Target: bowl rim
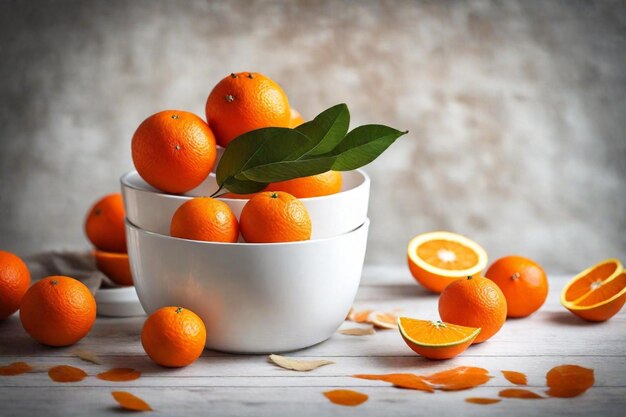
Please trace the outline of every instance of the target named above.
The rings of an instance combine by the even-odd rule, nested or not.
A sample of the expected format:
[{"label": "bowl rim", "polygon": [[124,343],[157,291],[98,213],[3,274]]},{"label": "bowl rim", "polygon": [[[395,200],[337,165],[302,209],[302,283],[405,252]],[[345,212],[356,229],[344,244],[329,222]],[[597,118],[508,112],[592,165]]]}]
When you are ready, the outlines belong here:
[{"label": "bowl rim", "polygon": [[[194,196],[166,193],[159,190],[152,191],[150,190],[140,188],[130,184],[127,179],[132,175],[135,174],[143,180],[143,179],[137,170],[132,170],[123,174],[119,179],[120,183],[123,188],[127,188],[139,192],[163,196],[163,197],[177,199],[186,200],[200,197],[202,196]],[[356,172],[363,177],[363,181],[353,188],[333,194],[324,196],[302,198],[298,199],[305,202],[312,201],[316,201],[321,199],[325,199],[351,192],[365,186],[368,187],[371,181],[369,176],[362,168],[345,172]],[[216,197],[223,201],[242,202],[248,201],[250,199],[243,198]],[[207,177],[215,174],[213,171]]]},{"label": "bowl rim", "polygon": [[370,218],[366,217],[365,221],[354,229],[344,233],[332,236],[316,239],[311,239],[302,241],[286,242],[262,243],[236,242],[232,243],[228,242],[220,242],[204,241],[179,238],[150,231],[139,227],[133,223],[127,218],[125,218],[125,223],[128,228],[135,229],[138,233],[142,233],[148,235],[152,235],[159,239],[166,240],[189,242],[206,246],[237,246],[252,247],[256,246],[267,247],[291,246],[313,244],[341,238],[356,232],[364,228],[368,228],[370,224]]}]

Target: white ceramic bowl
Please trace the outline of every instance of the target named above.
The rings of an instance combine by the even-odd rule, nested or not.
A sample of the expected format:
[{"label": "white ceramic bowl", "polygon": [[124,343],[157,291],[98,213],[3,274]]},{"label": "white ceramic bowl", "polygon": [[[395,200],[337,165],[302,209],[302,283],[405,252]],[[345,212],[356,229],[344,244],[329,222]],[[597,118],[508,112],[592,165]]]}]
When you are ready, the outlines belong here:
[{"label": "white ceramic bowl", "polygon": [[202,318],[207,328],[207,348],[236,353],[267,353],[296,350],[316,344],[329,338],[343,322],[354,300],[362,273],[369,223],[367,219],[361,226],[350,232],[330,238],[298,242],[262,244],[202,242],[175,238],[142,230],[127,221],[126,228],[131,267],[138,296],[144,309],[149,314],[164,306],[179,306],[192,310]]},{"label": "white ceramic bowl", "polygon": [[[370,178],[362,170],[342,172],[342,192],[328,196],[301,199],[307,208],[312,222],[312,239],[320,239],[340,235],[355,229],[365,222],[367,215],[370,185]],[[214,172],[198,187],[183,195],[175,195],[162,193],[145,182],[136,171],[131,171],[120,178],[127,219],[133,224],[142,229],[160,234],[169,235],[171,218],[178,207],[195,196],[207,196],[212,194],[217,188]],[[238,219],[244,205],[249,200],[241,199],[220,198],[228,204]]]}]

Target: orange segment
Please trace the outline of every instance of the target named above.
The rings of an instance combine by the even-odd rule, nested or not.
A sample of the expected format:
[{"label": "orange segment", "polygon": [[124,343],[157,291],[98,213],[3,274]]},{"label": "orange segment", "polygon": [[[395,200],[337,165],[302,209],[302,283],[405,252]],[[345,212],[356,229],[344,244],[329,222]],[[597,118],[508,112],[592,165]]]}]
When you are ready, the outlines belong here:
[{"label": "orange segment", "polygon": [[408,246],[407,253],[409,267],[412,274],[419,283],[430,290],[436,292],[441,292],[448,285],[455,280],[482,273],[487,264],[487,254],[481,246],[464,236],[448,232],[432,232],[419,235],[412,239]]},{"label": "orange segment", "polygon": [[398,328],[404,340],[411,349],[417,353],[429,359],[448,359],[458,355],[464,351],[470,346],[482,329],[462,326],[436,321],[420,320],[401,316],[398,320]]},{"label": "orange segment", "polygon": [[106,252],[98,250],[94,250],[93,254],[95,259],[96,265],[98,269],[114,282],[119,285],[128,286],[133,285],[133,281],[131,273],[128,254],[124,253],[118,253]]},{"label": "orange segment", "polygon": [[[626,302],[626,273],[622,268],[621,263],[615,259],[609,259],[586,270],[579,274],[570,281],[562,291],[561,304],[574,314],[588,321],[606,321],[618,313]],[[613,274],[605,276],[613,269]]]}]

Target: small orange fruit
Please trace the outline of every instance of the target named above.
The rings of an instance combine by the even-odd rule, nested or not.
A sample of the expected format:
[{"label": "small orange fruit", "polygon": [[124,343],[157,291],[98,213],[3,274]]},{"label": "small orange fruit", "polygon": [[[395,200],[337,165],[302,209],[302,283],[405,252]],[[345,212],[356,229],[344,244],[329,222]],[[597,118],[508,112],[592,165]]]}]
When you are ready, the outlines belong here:
[{"label": "small orange fruit", "polygon": [[485,274],[485,277],[490,279],[496,283],[502,291],[507,301],[507,316],[516,318],[528,316],[540,308],[544,303],[548,294],[548,282],[546,274],[540,265],[529,259],[518,256],[507,256],[499,259],[491,265]]},{"label": "small orange fruit", "polygon": [[572,313],[588,321],[606,321],[618,313],[626,302],[626,273],[618,259],[607,259],[581,272],[568,282],[561,294],[561,303]]},{"label": "small orange fruit", "polygon": [[291,115],[289,103],[286,95],[280,86],[272,80],[261,73],[245,72],[231,74],[220,81],[209,94],[206,104],[206,113],[207,121],[215,133],[219,146],[226,147],[235,138],[250,131],[267,127],[289,127],[291,122]]},{"label": "small orange fruit", "polygon": [[468,327],[481,328],[480,334],[474,339],[473,344],[484,342],[498,332],[506,320],[507,310],[506,300],[501,290],[493,281],[480,276],[470,277],[466,279],[455,281],[445,288],[439,299],[439,313],[442,321]]},{"label": "small orange fruit", "polygon": [[431,232],[419,235],[412,239],[408,245],[407,254],[409,268],[416,281],[431,291],[441,293],[451,282],[481,273],[487,265],[487,254],[481,246],[466,237],[451,232]]},{"label": "small orange fruit", "polygon": [[133,285],[133,280],[132,278],[128,254],[124,253],[114,253],[95,250],[93,254],[96,263],[96,267],[116,284],[124,286],[128,286]]},{"label": "small orange fruit", "polygon": [[7,318],[18,310],[22,298],[29,288],[31,279],[29,270],[24,262],[17,256],[12,253],[4,251],[0,251],[0,320]]},{"label": "small orange fruit", "polygon": [[290,112],[290,123],[289,128],[294,128],[304,123],[305,122],[302,116],[299,111],[291,107]]},{"label": "small orange fruit", "polygon": [[32,286],[23,297],[20,307],[20,318],[23,326],[29,335],[42,344],[53,346],[66,346],[76,343],[88,334],[94,323],[96,316],[96,303],[94,297],[86,286],[78,280],[64,276],[50,276],[39,281]]},{"label": "small orange fruit", "polygon": [[464,352],[473,342],[482,330],[480,328],[466,327],[437,321],[419,320],[401,316],[398,320],[398,327],[404,340],[411,349],[420,355],[430,359],[439,360],[452,358]]},{"label": "small orange fruit", "polygon": [[248,201],[242,210],[240,217],[240,228],[245,241],[251,243],[266,243],[287,242],[309,240],[311,236],[311,222],[309,214],[303,203],[289,193],[269,191],[259,193]]},{"label": "small orange fruit", "polygon": [[211,129],[201,118],[189,112],[177,110],[166,110],[152,115],[142,122],[135,132],[132,139],[132,158],[137,171],[144,180],[154,187],[165,192],[178,194],[186,192],[196,187],[205,180],[213,168],[216,157],[216,145],[215,138]]},{"label": "small orange fruit", "polygon": [[239,227],[237,219],[228,205],[222,201],[208,197],[199,197],[190,200],[181,205],[176,211],[171,219],[170,232],[171,236],[179,238],[195,240],[219,242],[237,242],[239,234]]},{"label": "small orange fruit", "polygon": [[341,173],[336,171],[328,171],[328,172],[312,176],[302,177],[284,181],[272,183],[268,185],[267,189],[275,191],[281,191],[286,192],[298,198],[307,198],[323,196],[334,194],[341,191],[342,181]]},{"label": "small orange fruit", "polygon": [[126,244],[125,227],[125,213],[122,196],[119,192],[105,196],[96,202],[89,211],[86,217],[84,226],[85,232],[88,238],[95,247],[103,251],[123,253],[127,250]]},{"label": "small orange fruit", "polygon": [[191,364],[201,355],[206,343],[206,328],[201,318],[191,311],[180,307],[169,306],[160,309],[151,314],[145,322],[142,330],[141,337],[143,348],[152,360],[160,365],[168,367],[182,367]]}]

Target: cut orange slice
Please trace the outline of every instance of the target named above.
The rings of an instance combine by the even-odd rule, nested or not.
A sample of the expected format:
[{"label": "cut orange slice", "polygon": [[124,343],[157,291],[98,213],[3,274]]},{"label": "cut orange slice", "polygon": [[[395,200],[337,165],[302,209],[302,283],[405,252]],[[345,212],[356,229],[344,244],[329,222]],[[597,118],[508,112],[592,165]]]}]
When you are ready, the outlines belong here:
[{"label": "cut orange slice", "polygon": [[483,248],[473,241],[461,235],[448,232],[432,232],[419,235],[410,241],[407,252],[410,271],[417,282],[432,291],[439,293],[449,284],[458,279],[479,274],[485,269],[488,260],[487,255]]},{"label": "cut orange slice", "polygon": [[618,313],[626,302],[626,273],[618,259],[607,259],[583,271],[570,280],[561,293],[561,303],[572,313],[588,321],[606,321]]},{"label": "cut orange slice", "polygon": [[420,320],[401,316],[398,320],[398,328],[404,340],[413,351],[426,358],[435,360],[448,359],[456,356],[463,352],[470,346],[481,330],[480,328],[473,328],[436,321]]},{"label": "cut orange slice", "polygon": [[97,268],[116,284],[126,286],[133,285],[133,281],[131,273],[128,254],[124,253],[120,253],[106,252],[98,250],[94,250],[93,253]]}]

